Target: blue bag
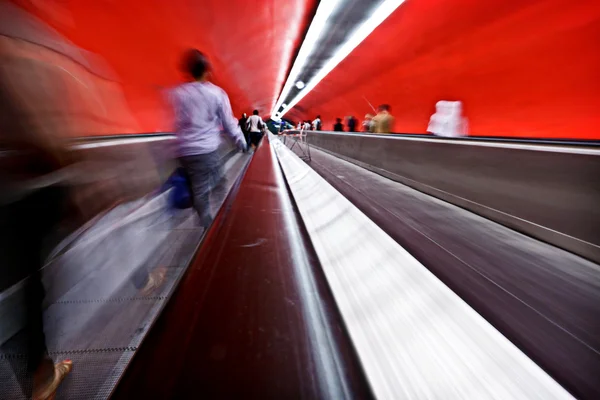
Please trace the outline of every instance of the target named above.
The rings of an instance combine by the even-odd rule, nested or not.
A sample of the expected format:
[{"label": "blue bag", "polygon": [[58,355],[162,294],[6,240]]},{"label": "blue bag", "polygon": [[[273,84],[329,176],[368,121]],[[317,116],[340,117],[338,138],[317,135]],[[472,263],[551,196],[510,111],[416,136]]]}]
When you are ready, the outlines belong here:
[{"label": "blue bag", "polygon": [[183,209],[192,207],[193,203],[193,198],[189,178],[184,168],[180,167],[179,166],[167,181],[167,185],[173,189],[170,194],[169,202],[172,208]]}]

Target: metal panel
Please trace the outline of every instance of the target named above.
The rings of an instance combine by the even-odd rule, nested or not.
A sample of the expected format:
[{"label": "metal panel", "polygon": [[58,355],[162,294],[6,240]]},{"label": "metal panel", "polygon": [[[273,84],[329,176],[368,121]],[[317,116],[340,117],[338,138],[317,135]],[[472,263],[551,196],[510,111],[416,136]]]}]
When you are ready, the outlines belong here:
[{"label": "metal panel", "polygon": [[584,399],[600,398],[600,382],[595,371],[600,370],[600,340],[598,320],[600,313],[600,266],[562,249],[521,234],[490,220],[391,180],[320,150],[313,149],[313,157],[309,165],[329,183],[487,320],[576,397]]},{"label": "metal panel", "polygon": [[[53,359],[72,358],[75,364],[74,370],[60,390],[59,397],[74,399],[107,398],[131,357],[186,269],[204,231],[195,221],[195,212],[191,209],[176,212],[167,208],[165,204],[150,204],[161,199],[161,194],[130,203],[126,203],[96,219],[61,242],[61,247],[54,252],[54,260],[43,268],[43,279],[47,289],[45,319],[47,346]],[[0,356],[0,398],[20,398],[19,384],[25,373],[25,352],[22,333],[12,336],[24,324],[19,319],[20,290],[18,286],[14,291],[0,293],[0,310],[2,329]],[[134,157],[140,151],[148,150],[145,143],[131,144],[126,141],[101,148],[93,147],[79,150],[89,152],[98,151],[102,161],[101,153],[117,155],[120,160],[126,160],[129,153],[133,165],[142,166],[144,161]],[[228,190],[235,184],[250,159],[248,155],[230,153],[231,147],[225,144],[222,151]],[[150,271],[157,267],[166,267],[165,280],[159,288],[147,293],[141,292]],[[172,161],[162,146],[164,160],[158,162],[161,166]],[[214,198],[213,207],[218,208],[223,200]],[[132,247],[132,240],[138,244]]]},{"label": "metal panel", "polygon": [[445,285],[355,206],[280,142],[274,148],[307,230],[371,386],[377,398],[477,399],[572,399],[568,393],[456,294]]},{"label": "metal panel", "polygon": [[215,220],[193,264],[184,277],[181,285],[142,345],[116,392],[115,399],[146,398],[187,398],[197,396],[209,399],[238,398],[280,399],[284,398],[319,399],[371,398],[371,395],[319,266],[288,193],[285,182],[268,142],[264,140],[256,153],[238,190]]},{"label": "metal panel", "polygon": [[600,196],[600,187],[597,183],[597,178],[600,174],[600,151],[592,149],[584,149],[578,154],[552,146],[534,146],[522,145],[473,143],[462,141],[438,141],[397,136],[320,133],[312,133],[308,136],[311,144],[346,158],[385,176],[457,205],[518,230],[600,263],[600,211],[597,206]]}]

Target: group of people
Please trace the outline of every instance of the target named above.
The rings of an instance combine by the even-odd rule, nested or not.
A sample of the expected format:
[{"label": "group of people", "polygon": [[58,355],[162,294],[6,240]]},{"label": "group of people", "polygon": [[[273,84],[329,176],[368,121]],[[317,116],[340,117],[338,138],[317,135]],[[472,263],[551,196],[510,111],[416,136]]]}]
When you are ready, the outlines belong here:
[{"label": "group of people", "polygon": [[[376,115],[366,114],[362,126],[362,132],[379,133],[389,133],[393,132],[394,124],[394,117],[390,114],[391,107],[387,104],[383,104],[378,107]],[[346,119],[346,124],[344,124],[342,118],[336,118],[336,122],[333,126],[333,131],[340,132],[346,131],[349,132],[357,132],[359,121],[353,116],[348,116]],[[304,131],[310,130],[317,131],[321,130],[321,116],[319,115],[311,122],[308,120],[298,122],[296,129]]]},{"label": "group of people", "polygon": [[389,133],[393,132],[394,124],[395,120],[391,113],[390,114],[391,108],[389,104],[383,104],[378,107],[376,116],[374,116],[371,114],[366,114],[362,126],[364,132],[379,133]]},{"label": "group of people", "polygon": [[[347,118],[346,116],[346,121],[347,131],[350,132],[356,132],[357,123],[358,123],[357,119],[353,116],[348,116]],[[334,131],[343,132],[344,130],[344,125],[341,118],[336,118],[336,122],[334,125]]]},{"label": "group of people", "polygon": [[296,127],[297,130],[307,131],[309,130],[320,131],[322,128],[321,118],[318,114],[315,119],[311,122],[310,120],[300,121],[298,123]]},{"label": "group of people", "polygon": [[259,110],[254,110],[252,115],[249,118],[245,112],[239,120],[239,126],[242,131],[245,138],[248,146],[252,148],[256,148],[260,142],[262,138],[267,132],[267,126],[262,119],[259,114]]}]

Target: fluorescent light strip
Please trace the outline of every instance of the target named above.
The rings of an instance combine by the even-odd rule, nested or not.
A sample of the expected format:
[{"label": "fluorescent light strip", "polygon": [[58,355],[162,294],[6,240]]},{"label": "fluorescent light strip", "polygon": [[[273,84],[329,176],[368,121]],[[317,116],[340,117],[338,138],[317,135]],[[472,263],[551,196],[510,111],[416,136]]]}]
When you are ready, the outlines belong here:
[{"label": "fluorescent light strip", "polygon": [[[368,20],[364,22],[338,50],[336,53],[314,77],[296,97],[279,113],[281,118],[292,108],[320,83],[321,80],[326,76],[342,61],[387,18],[406,0],[386,0],[381,4]],[[290,82],[289,77],[286,86]],[[280,103],[278,101],[278,108]]]},{"label": "fluorescent light strip", "polygon": [[287,96],[296,83],[297,77],[303,69],[309,57],[312,53],[316,45],[327,25],[327,21],[340,4],[341,0],[325,0],[320,2],[314,17],[297,56],[283,89],[277,102],[271,112],[273,116],[279,109]]},{"label": "fluorescent light strip", "polygon": [[106,141],[102,140],[89,142],[88,143],[76,144],[71,147],[74,149],[79,150],[95,148],[116,146],[121,145],[127,145],[137,143],[144,143],[158,141],[171,140],[175,139],[175,136],[162,136],[158,137],[146,137],[122,138],[107,140]]}]

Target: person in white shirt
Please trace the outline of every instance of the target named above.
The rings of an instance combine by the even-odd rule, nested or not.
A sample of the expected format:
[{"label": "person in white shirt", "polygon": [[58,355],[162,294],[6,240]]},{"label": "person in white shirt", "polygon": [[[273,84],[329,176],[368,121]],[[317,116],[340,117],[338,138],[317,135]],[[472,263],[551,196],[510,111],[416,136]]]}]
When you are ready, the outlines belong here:
[{"label": "person in white shirt", "polygon": [[303,126],[303,125],[302,121],[299,121],[296,127],[297,130],[301,130]]},{"label": "person in white shirt", "polygon": [[303,130],[307,131],[310,130],[311,130],[311,123],[309,121],[305,121],[303,125]]},{"label": "person in white shirt", "polygon": [[312,122],[312,129],[316,131],[320,131],[321,129],[321,119],[320,115],[317,115],[316,119]]},{"label": "person in white shirt", "polygon": [[263,136],[263,130],[265,125],[262,119],[259,115],[259,111],[254,109],[253,115],[248,118],[247,123],[247,129],[249,133],[250,138],[250,142],[253,148],[256,148],[260,142]]}]

